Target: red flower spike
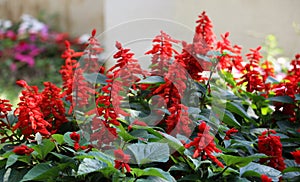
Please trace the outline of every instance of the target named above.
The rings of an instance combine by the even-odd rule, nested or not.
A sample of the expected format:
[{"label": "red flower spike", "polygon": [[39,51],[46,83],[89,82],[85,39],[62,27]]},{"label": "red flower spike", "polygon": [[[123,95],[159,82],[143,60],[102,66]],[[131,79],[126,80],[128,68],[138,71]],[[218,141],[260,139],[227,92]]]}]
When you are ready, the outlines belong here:
[{"label": "red flower spike", "polygon": [[209,132],[210,127],[204,122],[202,122],[198,127],[199,131],[198,136],[194,138],[192,142],[189,143],[184,145],[185,147],[186,148],[195,147],[194,151],[193,158],[197,158],[200,157],[203,159],[209,158],[214,162],[220,167],[224,168],[224,166],[216,157],[211,154],[214,152],[218,153],[222,152],[221,150],[217,148],[214,142],[213,136],[210,135]]},{"label": "red flower spike", "polygon": [[237,85],[241,85],[245,83],[246,83],[247,88],[246,89],[247,92],[251,92],[252,93],[256,91],[263,91],[265,87],[265,85],[263,82],[263,77],[262,79],[261,74],[259,71],[259,62],[262,57],[259,52],[259,51],[261,48],[260,46],[255,49],[250,49],[251,53],[247,54],[246,55],[249,61],[249,63],[245,65],[245,67],[243,71],[245,73],[242,77],[242,79],[241,81],[237,83]]},{"label": "red flower spike", "polygon": [[217,42],[217,44],[216,49],[223,53],[226,51],[232,52],[229,54],[223,54],[222,56],[218,56],[219,61],[219,65],[221,68],[222,69],[231,72],[233,68],[235,68],[239,71],[242,71],[244,67],[242,65],[243,59],[241,55],[241,51],[242,49],[240,46],[236,45],[232,46],[229,40],[228,41],[229,33],[230,32],[227,32],[223,35],[221,35],[222,41]]},{"label": "red flower spike", "polygon": [[261,136],[258,137],[258,151],[261,153],[263,153],[270,157],[271,158],[266,158],[260,159],[260,163],[265,164],[281,171],[285,169],[285,166],[284,159],[282,156],[282,145],[280,141],[280,137],[271,135],[271,133],[273,134],[277,133],[273,130],[267,130],[263,132]]},{"label": "red flower spike", "polygon": [[14,147],[13,152],[19,155],[29,155],[35,150],[31,148],[30,148],[25,145],[22,145]]},{"label": "red flower spike", "polygon": [[28,86],[26,82],[23,82],[23,86],[25,83],[25,90],[22,91],[22,95],[20,98],[21,102],[17,105],[20,106],[14,111],[14,115],[18,116],[18,121],[14,127],[13,126],[13,131],[17,129],[20,129],[23,135],[27,138],[32,134],[36,134],[38,132],[42,134],[44,136],[48,136],[51,134],[50,132],[52,128],[52,123],[47,122],[44,118],[44,115],[42,111],[41,112],[41,107],[43,98],[42,94],[38,92],[38,88],[35,86]]},{"label": "red flower spike", "polygon": [[130,155],[124,153],[122,149],[118,149],[114,151],[115,158],[114,163],[115,161],[115,166],[113,166],[117,169],[119,169],[121,167],[123,169],[125,168],[127,172],[130,172],[131,170],[129,165],[127,164],[130,160]]},{"label": "red flower spike", "polygon": [[296,163],[299,164],[300,164],[300,150],[296,150],[296,151],[290,153],[292,154],[294,158]]},{"label": "red flower spike", "polygon": [[[5,118],[10,110],[11,111],[12,111],[12,107],[11,109],[12,105],[10,103],[9,105],[9,100],[4,99],[0,99],[0,118]],[[1,120],[0,122],[1,124]]]},{"label": "red flower spike", "polygon": [[93,29],[91,34],[92,36],[93,37],[94,37],[96,33],[96,29]]},{"label": "red flower spike", "polygon": [[269,178],[267,175],[263,174],[261,176],[261,181],[264,182],[272,182],[272,178]]}]

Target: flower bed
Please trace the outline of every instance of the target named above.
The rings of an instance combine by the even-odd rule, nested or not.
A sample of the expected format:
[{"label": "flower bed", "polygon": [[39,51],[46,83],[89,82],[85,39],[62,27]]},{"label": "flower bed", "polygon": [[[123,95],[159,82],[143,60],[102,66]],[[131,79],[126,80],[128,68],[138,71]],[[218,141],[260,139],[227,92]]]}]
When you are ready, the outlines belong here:
[{"label": "flower bed", "polygon": [[[12,181],[192,181],[298,181],[300,172],[300,138],[299,127],[300,57],[298,53],[291,62],[291,66],[283,80],[277,82],[271,62],[262,58],[260,45],[246,54],[247,62],[241,54],[241,46],[230,44],[228,32],[221,36],[221,40],[217,41],[212,30],[212,23],[204,11],[199,17],[192,42],[190,43],[173,39],[163,31],[153,39],[152,49],[144,53],[151,56],[151,63],[149,71],[142,68],[131,51],[120,43],[116,43],[116,51],[113,56],[117,63],[110,68],[106,69],[99,58],[103,50],[95,36],[97,31],[92,31],[88,47],[82,52],[74,51],[69,41],[65,42],[65,50],[61,56],[65,61],[59,72],[63,83],[61,87],[49,82],[44,82],[44,88],[40,91],[38,87],[29,85],[25,80],[19,80],[15,83],[23,89],[20,97],[18,107],[14,110],[8,100],[0,99],[1,152],[0,173],[1,179]],[[178,51],[173,47],[181,45],[182,50]]]}]

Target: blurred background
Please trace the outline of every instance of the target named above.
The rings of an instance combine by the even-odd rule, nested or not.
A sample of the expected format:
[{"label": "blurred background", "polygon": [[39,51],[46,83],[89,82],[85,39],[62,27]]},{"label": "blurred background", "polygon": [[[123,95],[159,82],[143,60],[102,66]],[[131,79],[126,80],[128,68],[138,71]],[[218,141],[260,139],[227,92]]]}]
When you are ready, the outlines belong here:
[{"label": "blurred background", "polygon": [[[15,37],[11,34],[0,37],[0,51],[2,50],[0,61],[0,74],[3,78],[0,82],[0,97],[9,97],[19,91],[17,87],[12,86],[16,79],[26,79],[33,84],[40,84],[48,79],[59,84],[59,76],[58,71],[60,66],[63,62],[57,52],[62,51],[63,47],[62,43],[64,38],[74,42],[75,48],[80,49],[80,45],[86,37],[82,34],[89,34],[93,28],[97,28],[98,34],[122,23],[141,18],[158,18],[171,20],[185,25],[193,31],[198,16],[204,9],[212,21],[217,39],[220,39],[220,35],[230,31],[230,39],[233,44],[243,45],[243,53],[247,53],[249,48],[255,48],[259,45],[269,46],[270,52],[265,55],[270,57],[268,59],[290,60],[295,54],[300,52],[300,0],[228,0],[224,1],[218,0],[21,0],[0,0],[0,20],[2,20],[2,30],[0,25],[0,31],[5,32],[11,30],[16,34]],[[10,51],[23,50],[25,45],[32,46],[34,43],[40,49],[30,56],[35,60],[34,66],[28,67],[28,59],[24,61],[22,58],[9,58],[6,53]],[[23,34],[20,39],[20,27],[25,20],[24,14],[30,15],[30,21],[35,23],[40,25],[40,29],[35,30],[39,35],[33,38],[32,36]],[[5,20],[9,20],[13,26],[5,30]],[[43,30],[43,25],[47,26],[47,31]],[[28,26],[26,30],[31,29]],[[14,72],[13,77],[11,72]],[[32,18],[37,19],[33,21]]]}]

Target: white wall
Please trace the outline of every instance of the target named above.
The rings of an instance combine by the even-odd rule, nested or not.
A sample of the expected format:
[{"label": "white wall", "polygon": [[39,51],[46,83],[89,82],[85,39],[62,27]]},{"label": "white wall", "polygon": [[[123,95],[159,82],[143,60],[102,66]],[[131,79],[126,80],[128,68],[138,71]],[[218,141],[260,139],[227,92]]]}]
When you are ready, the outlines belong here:
[{"label": "white wall", "polygon": [[[104,21],[104,30],[124,22],[139,18],[163,18],[173,20],[184,24],[193,29],[198,16],[204,9],[213,22],[215,32],[218,37],[221,33],[230,32],[230,39],[233,43],[242,45],[246,54],[249,48],[254,48],[262,44],[267,34],[274,34],[278,38],[279,46],[283,48],[287,56],[292,57],[295,53],[300,52],[300,35],[297,35],[292,25],[293,22],[300,23],[300,0],[294,0],[228,0],[224,1],[220,0],[105,0],[104,5],[105,14]],[[181,36],[180,32],[174,30],[176,35]],[[144,26],[139,28],[143,30]]]}]

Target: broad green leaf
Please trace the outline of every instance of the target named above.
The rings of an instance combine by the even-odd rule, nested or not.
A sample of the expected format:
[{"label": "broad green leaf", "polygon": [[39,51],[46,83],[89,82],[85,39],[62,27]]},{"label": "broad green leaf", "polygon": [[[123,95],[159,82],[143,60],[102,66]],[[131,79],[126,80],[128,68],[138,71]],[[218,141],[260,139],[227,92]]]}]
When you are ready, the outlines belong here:
[{"label": "broad green leaf", "polygon": [[262,158],[266,158],[267,156],[263,154],[253,154],[255,155],[240,157],[242,156],[235,156],[222,154],[222,155],[219,156],[224,160],[224,161],[226,165],[227,166],[231,166],[236,165],[238,167],[243,167],[245,166],[254,160]]},{"label": "broad green leaf", "polygon": [[281,176],[281,172],[271,167],[264,165],[263,165],[256,163],[252,162],[247,165],[247,166],[240,168],[240,176],[256,176],[260,177],[263,173],[264,174],[272,178],[273,181],[278,181],[280,176]]},{"label": "broad green leaf", "polygon": [[138,177],[147,176],[155,176],[163,178],[165,177],[160,173],[159,168],[151,168],[141,169],[137,168],[133,168],[131,169],[133,174],[136,174],[134,175]]},{"label": "broad green leaf", "polygon": [[164,83],[165,81],[163,77],[159,76],[150,76],[144,79],[139,81],[138,83],[141,84],[157,84]]},{"label": "broad green leaf", "polygon": [[241,127],[240,123],[238,122],[232,113],[227,110],[226,109],[223,117],[223,122],[232,127],[239,128]]},{"label": "broad green leaf", "polygon": [[44,139],[40,145],[36,145],[31,148],[33,148],[35,152],[33,153],[37,152],[37,156],[41,159],[44,159],[47,155],[49,153],[55,148],[55,144],[50,140],[48,139]]},{"label": "broad green leaf", "polygon": [[233,113],[234,113],[242,117],[247,119],[248,120],[252,122],[254,122],[254,121],[247,113],[244,108],[243,108],[239,105],[233,102],[227,102],[226,105],[226,109]]},{"label": "broad green leaf", "polygon": [[128,145],[127,149],[132,155],[132,160],[137,164],[144,164],[152,162],[164,162],[168,161],[170,153],[169,152],[169,148],[168,144],[164,143],[149,143],[145,144],[141,143],[136,143],[138,144],[134,144]]},{"label": "broad green leaf", "polygon": [[283,173],[294,172],[300,172],[300,167],[289,167],[285,169],[281,172]]},{"label": "broad green leaf", "polygon": [[49,164],[45,163],[40,163],[35,166],[30,170],[26,173],[21,182],[26,181],[38,180],[39,181],[46,181],[50,178],[55,178],[58,174],[60,170],[59,168],[54,167]]},{"label": "broad green leaf", "polygon": [[129,141],[137,139],[137,138],[131,135],[126,131],[122,125],[119,125],[117,128],[119,129],[118,134],[119,136],[123,138],[125,142],[129,142]]},{"label": "broad green leaf", "polygon": [[53,134],[52,137],[56,142],[60,145],[64,143],[64,136],[60,134]]},{"label": "broad green leaf", "polygon": [[91,83],[95,84],[99,83],[102,84],[106,84],[106,79],[108,78],[104,75],[100,73],[84,73],[83,75],[86,80]]},{"label": "broad green leaf", "polygon": [[6,169],[11,166],[16,162],[17,162],[18,158],[18,155],[14,154],[13,154],[9,156],[6,163],[5,169]]},{"label": "broad green leaf", "polygon": [[10,173],[8,178],[8,182],[17,182],[22,180],[24,176],[28,171],[28,169],[24,168],[26,169],[12,169]]},{"label": "broad green leaf", "polygon": [[281,96],[271,97],[267,99],[267,100],[275,102],[288,103],[293,104],[294,102],[294,100],[290,97],[286,95],[285,96]]},{"label": "broad green leaf", "polygon": [[107,164],[99,160],[87,158],[85,158],[80,164],[78,168],[77,175],[82,175],[97,171],[106,167],[107,167]]}]

